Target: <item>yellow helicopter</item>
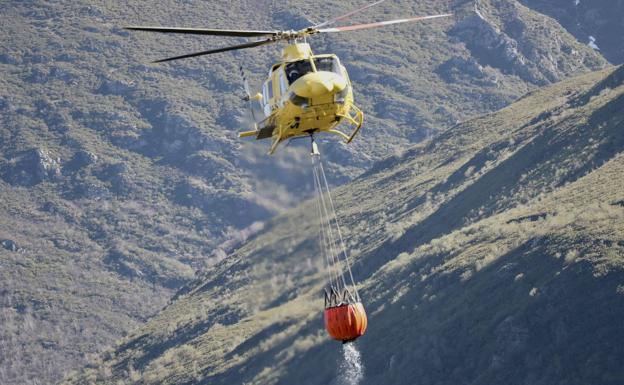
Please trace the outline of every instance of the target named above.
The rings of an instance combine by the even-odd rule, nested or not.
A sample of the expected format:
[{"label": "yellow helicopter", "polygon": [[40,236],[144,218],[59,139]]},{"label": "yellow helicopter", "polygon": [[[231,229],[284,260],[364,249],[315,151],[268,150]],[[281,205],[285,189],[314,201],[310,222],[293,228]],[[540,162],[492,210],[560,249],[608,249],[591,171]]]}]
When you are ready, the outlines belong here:
[{"label": "yellow helicopter", "polygon": [[[232,30],[135,26],[125,27],[129,30],[200,35],[227,36],[251,38],[256,37],[264,37],[264,39],[226,47],[193,53],[154,61],[157,63],[255,47],[283,41],[289,44],[283,48],[281,60],[270,68],[268,79],[264,82],[261,93],[251,96],[248,85],[245,79],[246,100],[250,102],[250,108],[254,117],[254,129],[240,133],[239,137],[254,137],[258,139],[273,138],[269,154],[273,154],[281,142],[288,139],[306,136],[312,136],[317,133],[326,132],[339,135],[349,144],[357,134],[363,124],[363,112],[355,106],[352,88],[347,71],[335,54],[314,55],[306,40],[309,36],[321,33],[332,33],[353,31],[451,16],[453,14],[443,14],[415,17],[363,24],[335,27],[327,27],[386,0],[380,0],[327,21],[296,31],[280,31]],[[259,123],[255,118],[252,100],[261,104],[264,116]],[[353,129],[348,133],[338,130],[337,127],[344,121]]]}]

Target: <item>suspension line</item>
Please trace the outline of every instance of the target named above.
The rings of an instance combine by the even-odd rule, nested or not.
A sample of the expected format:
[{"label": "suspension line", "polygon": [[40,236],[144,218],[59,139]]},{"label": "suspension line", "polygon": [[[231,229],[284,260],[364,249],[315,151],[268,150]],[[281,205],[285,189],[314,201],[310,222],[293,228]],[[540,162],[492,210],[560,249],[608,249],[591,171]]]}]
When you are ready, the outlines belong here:
[{"label": "suspension line", "polygon": [[322,225],[325,229],[329,245],[329,250],[328,250],[331,262],[331,269],[333,272],[335,277],[336,289],[340,292],[347,287],[346,281],[343,274],[340,264],[339,254],[337,253],[338,249],[337,239],[334,235],[334,229],[332,229],[332,225],[331,216],[328,203],[326,202],[323,181],[324,181],[319,174],[321,168],[319,167],[320,161],[320,156],[316,155],[314,159],[315,178],[318,184],[320,193],[318,195],[320,199],[320,206],[325,220],[322,221]]},{"label": "suspension line", "polygon": [[[345,242],[340,227],[336,210],[318,148],[312,136],[312,149],[311,153],[314,188],[315,187],[317,212],[319,216],[319,239],[321,251],[325,260],[330,288],[330,299],[335,298],[334,306],[344,301],[350,303],[354,300],[360,302],[360,297],[353,276]],[[348,274],[345,278],[345,269]]]}]

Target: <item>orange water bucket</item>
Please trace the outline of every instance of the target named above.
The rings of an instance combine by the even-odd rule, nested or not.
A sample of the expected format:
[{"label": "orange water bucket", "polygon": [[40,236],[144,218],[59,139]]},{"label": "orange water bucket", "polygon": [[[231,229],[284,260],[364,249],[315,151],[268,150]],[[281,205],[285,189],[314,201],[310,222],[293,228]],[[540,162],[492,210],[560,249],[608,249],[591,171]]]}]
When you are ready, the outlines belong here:
[{"label": "orange water bucket", "polygon": [[328,333],[333,339],[345,342],[353,341],[365,333],[367,326],[367,317],[363,306],[360,301],[355,303],[347,304],[326,308],[324,314],[325,327]]}]

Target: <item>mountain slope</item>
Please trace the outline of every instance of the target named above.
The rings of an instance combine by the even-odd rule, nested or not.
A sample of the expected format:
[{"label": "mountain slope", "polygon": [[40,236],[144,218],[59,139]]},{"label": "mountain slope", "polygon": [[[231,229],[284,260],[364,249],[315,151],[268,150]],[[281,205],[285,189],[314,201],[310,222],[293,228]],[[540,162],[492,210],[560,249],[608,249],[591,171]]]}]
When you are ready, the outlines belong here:
[{"label": "mountain slope", "polygon": [[543,14],[548,15],[554,18],[580,41],[588,44],[592,44],[601,51],[604,56],[614,64],[624,63],[624,43],[621,38],[624,27],[624,20],[622,16],[624,12],[624,0],[598,0],[588,1],[576,0],[572,1],[562,0],[522,0],[523,4]]},{"label": "mountain slope", "polygon": [[[362,383],[450,383],[617,384],[622,377],[624,294],[624,183],[621,177],[624,167],[624,66],[568,80],[530,94],[498,112],[461,123],[433,139],[385,161],[351,183],[335,190],[335,199],[354,263],[354,275],[362,282],[360,290],[369,314],[370,330],[355,344],[361,351],[366,372]],[[319,384],[339,383],[339,345],[327,339],[321,321],[323,266],[317,255],[313,203],[309,202],[269,222],[264,230],[179,293],[174,302],[86,369],[68,378],[65,383],[128,381],[134,383],[209,384],[244,383],[273,384],[284,383]]]},{"label": "mountain slope", "polygon": [[[282,148],[277,157],[265,157],[266,144],[238,141],[236,133],[245,128],[241,122],[240,79],[235,75],[239,61],[245,65],[252,83],[259,86],[267,69],[279,55],[278,47],[163,65],[145,64],[155,58],[222,45],[225,40],[131,34],[120,27],[130,24],[209,26],[219,28],[292,28],[305,26],[307,16],[319,20],[363,5],[361,1],[333,2],[294,1],[281,5],[271,1],[180,2],[171,0],[151,3],[5,1],[0,4],[2,26],[0,44],[0,246],[0,310],[4,327],[0,332],[0,384],[51,383],[159,311],[180,286],[195,279],[196,273],[222,259],[228,251],[263,226],[262,222],[307,198],[312,188],[304,171],[309,165],[305,145]],[[341,184],[358,176],[376,162],[467,118],[499,109],[536,87],[607,65],[599,53],[578,42],[553,20],[511,1],[481,1],[480,16],[475,13],[472,1],[386,2],[373,12],[357,16],[352,22],[452,11],[456,19],[317,39],[313,41],[316,52],[337,52],[348,68],[356,89],[357,103],[367,112],[366,125],[353,147],[322,139],[324,152],[333,169],[333,184]]]}]

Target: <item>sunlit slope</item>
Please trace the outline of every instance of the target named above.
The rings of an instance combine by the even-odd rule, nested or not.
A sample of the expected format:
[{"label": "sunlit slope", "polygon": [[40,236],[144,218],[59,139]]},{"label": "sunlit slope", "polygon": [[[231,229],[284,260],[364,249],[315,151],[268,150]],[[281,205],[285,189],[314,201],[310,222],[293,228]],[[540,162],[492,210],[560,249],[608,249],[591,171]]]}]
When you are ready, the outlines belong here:
[{"label": "sunlit slope", "polygon": [[[372,171],[335,191],[338,209],[354,262],[354,272],[369,313],[370,329],[357,343],[366,366],[365,384],[426,382],[435,384],[452,383],[615,383],[621,378],[624,332],[619,321],[624,313],[624,206],[623,202],[624,140],[624,66],[578,77],[529,94],[503,110],[455,126],[434,139],[378,164]],[[263,231],[178,294],[173,303],[85,370],[67,379],[66,383],[127,381],[131,383],[212,384],[245,383],[326,384],[336,380],[340,346],[327,338],[321,324],[323,268],[317,249],[313,206],[308,203],[271,221]]]}]

